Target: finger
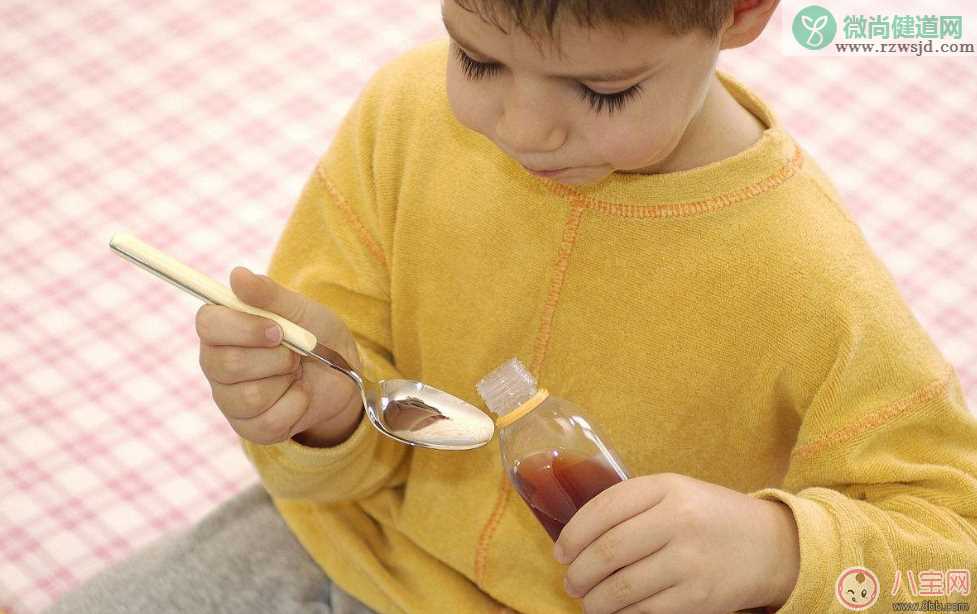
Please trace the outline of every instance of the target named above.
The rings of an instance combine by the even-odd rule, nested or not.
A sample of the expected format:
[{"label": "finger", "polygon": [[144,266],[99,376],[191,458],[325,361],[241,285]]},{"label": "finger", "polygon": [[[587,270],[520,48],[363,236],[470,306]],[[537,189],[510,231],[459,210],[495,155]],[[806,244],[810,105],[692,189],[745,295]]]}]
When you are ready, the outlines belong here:
[{"label": "finger", "polygon": [[298,293],[284,287],[265,275],[258,275],[243,267],[236,267],[230,274],[231,287],[237,297],[247,304],[272,312],[300,325],[306,326],[306,312],[309,299]]},{"label": "finger", "polygon": [[268,445],[284,441],[290,438],[293,428],[301,419],[306,412],[309,404],[309,397],[299,380],[288,387],[284,394],[268,409],[255,417],[241,419],[228,417],[228,422],[241,437],[261,445]]},{"label": "finger", "polygon": [[580,596],[586,594],[596,585],[617,571],[659,551],[667,544],[670,538],[669,525],[662,521],[661,514],[656,513],[657,509],[652,509],[640,514],[610,529],[584,548],[568,568],[566,578],[568,591],[571,595]]},{"label": "finger", "polygon": [[667,588],[645,599],[619,610],[616,614],[671,614],[675,612],[686,612],[703,611],[696,608],[695,604],[704,602],[704,598],[681,585],[676,585]]},{"label": "finger", "polygon": [[[654,554],[640,560],[617,571],[599,583],[583,597],[583,610],[589,614],[613,613],[651,597],[677,584],[682,580],[681,571],[674,561],[670,560],[668,546]],[[670,610],[669,612],[686,611],[692,610]]]},{"label": "finger", "polygon": [[[315,395],[306,388],[306,392],[309,394],[310,400],[309,408],[296,424],[292,427],[290,436],[295,437],[316,425],[324,429],[331,429],[336,430],[341,428],[348,423],[349,418],[345,412],[325,414],[323,412],[314,410],[315,404]],[[362,410],[356,413],[355,425],[358,425],[362,418]],[[308,382],[304,383],[307,387]]]},{"label": "finger", "polygon": [[301,358],[298,354],[282,346],[271,348],[259,348],[228,346],[217,346],[201,345],[199,360],[203,372],[212,383],[227,385],[267,378],[293,372],[297,369]]},{"label": "finger", "polygon": [[279,345],[281,338],[281,328],[269,319],[235,310],[224,306],[208,304],[198,309],[195,321],[197,333],[202,343],[213,346],[273,347]]},{"label": "finger", "polygon": [[314,333],[319,341],[338,352],[357,370],[363,367],[351,333],[345,322],[334,313],[315,301],[276,282],[268,276],[255,274],[243,267],[237,267],[231,272],[230,281],[232,290],[239,299],[248,304],[276,314]]},{"label": "finger", "polygon": [[211,383],[213,397],[218,406],[227,418],[241,420],[253,419],[270,410],[274,405],[285,393],[295,379],[295,375],[291,373],[283,375],[275,376],[258,380],[247,381],[229,385]]},{"label": "finger", "polygon": [[584,548],[611,528],[659,504],[663,499],[672,480],[672,474],[657,474],[634,478],[615,484],[597,495],[578,510],[564,527],[554,547],[554,556],[560,563],[568,563],[574,560]]}]

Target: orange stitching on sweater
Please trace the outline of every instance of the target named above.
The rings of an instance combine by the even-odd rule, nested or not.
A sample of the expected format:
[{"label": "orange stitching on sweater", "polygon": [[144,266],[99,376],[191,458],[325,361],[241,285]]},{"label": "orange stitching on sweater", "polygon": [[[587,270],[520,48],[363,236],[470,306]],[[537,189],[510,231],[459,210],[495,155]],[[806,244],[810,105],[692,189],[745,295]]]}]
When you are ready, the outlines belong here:
[{"label": "orange stitching on sweater", "polygon": [[550,289],[544,306],[542,318],[535,345],[534,355],[531,362],[530,371],[538,376],[542,367],[551,337],[552,324],[565,280],[569,265],[569,261],[577,236],[577,231],[586,207],[575,200],[571,203],[573,208],[566,222],[558,256],[554,265]]},{"label": "orange stitching on sweater", "polygon": [[476,551],[474,572],[476,584],[482,585],[484,582],[488,545],[500,521],[511,491],[507,476],[503,474],[502,479],[501,490],[492,513],[484,528],[477,544]]},{"label": "orange stitching on sweater", "polygon": [[[550,342],[552,323],[565,279],[571,254],[585,207],[577,202],[573,202],[571,212],[567,219],[557,260],[554,264],[550,290],[545,304],[530,370],[538,376]],[[475,569],[475,580],[477,584],[483,584],[489,543],[492,539],[512,490],[507,478],[503,475],[501,491],[498,496],[493,512],[481,533],[476,550]]]},{"label": "orange stitching on sweater", "polygon": [[680,203],[669,203],[652,206],[640,206],[603,201],[583,195],[569,187],[544,178],[543,183],[553,192],[586,208],[593,209],[605,214],[636,218],[655,218],[684,217],[713,212],[743,201],[756,197],[781,185],[800,170],[803,165],[803,153],[800,147],[795,147],[794,157],[771,175],[745,187],[704,200]]},{"label": "orange stitching on sweater", "polygon": [[328,176],[321,164],[316,167],[315,176],[321,181],[326,189],[333,198],[373,257],[386,269],[387,265],[385,256],[381,246],[377,244],[351,207]]},{"label": "orange stitching on sweater", "polygon": [[933,381],[906,398],[897,401],[867,416],[860,421],[848,425],[839,429],[819,440],[795,449],[792,455],[801,458],[807,458],[815,455],[832,445],[848,441],[859,435],[890,422],[906,412],[915,405],[929,401],[944,391],[950,380],[952,370],[942,379]]}]

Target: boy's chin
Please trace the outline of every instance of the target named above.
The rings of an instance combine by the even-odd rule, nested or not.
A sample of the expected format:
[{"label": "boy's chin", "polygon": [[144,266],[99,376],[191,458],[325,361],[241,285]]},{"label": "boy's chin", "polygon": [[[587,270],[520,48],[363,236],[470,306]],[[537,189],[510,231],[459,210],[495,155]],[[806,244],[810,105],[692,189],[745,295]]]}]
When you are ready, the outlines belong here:
[{"label": "boy's chin", "polygon": [[613,169],[606,167],[590,167],[579,169],[571,169],[559,175],[549,178],[554,182],[569,186],[583,186],[598,183],[608,177],[613,173]]}]

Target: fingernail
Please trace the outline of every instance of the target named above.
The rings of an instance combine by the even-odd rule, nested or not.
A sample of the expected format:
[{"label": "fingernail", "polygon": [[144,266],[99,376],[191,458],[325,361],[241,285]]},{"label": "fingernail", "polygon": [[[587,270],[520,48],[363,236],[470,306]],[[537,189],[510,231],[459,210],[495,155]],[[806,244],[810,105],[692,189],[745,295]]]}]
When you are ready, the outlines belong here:
[{"label": "fingernail", "polygon": [[564,578],[564,584],[565,592],[572,597],[576,597],[578,596],[574,590],[570,587],[569,582],[567,578]]},{"label": "fingernail", "polygon": [[268,327],[265,331],[265,335],[268,340],[273,343],[279,343],[282,339],[282,330],[276,325]]},{"label": "fingernail", "polygon": [[563,548],[558,544],[554,546],[553,555],[556,560],[561,563],[565,563],[565,554]]}]

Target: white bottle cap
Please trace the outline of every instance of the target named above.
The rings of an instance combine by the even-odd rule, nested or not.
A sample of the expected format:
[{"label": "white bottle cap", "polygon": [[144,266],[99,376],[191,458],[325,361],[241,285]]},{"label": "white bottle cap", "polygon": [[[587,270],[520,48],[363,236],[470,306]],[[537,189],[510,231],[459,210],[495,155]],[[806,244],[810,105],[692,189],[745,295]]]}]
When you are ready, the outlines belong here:
[{"label": "white bottle cap", "polygon": [[508,361],[487,375],[476,384],[477,391],[490,410],[500,416],[504,415],[518,407],[533,396],[537,391],[537,382],[532,375],[516,357]]}]

